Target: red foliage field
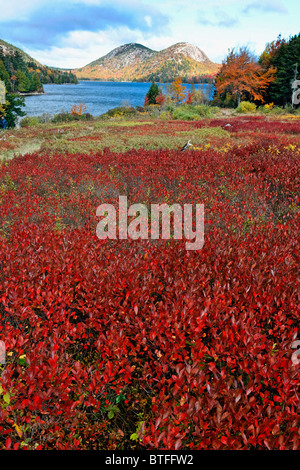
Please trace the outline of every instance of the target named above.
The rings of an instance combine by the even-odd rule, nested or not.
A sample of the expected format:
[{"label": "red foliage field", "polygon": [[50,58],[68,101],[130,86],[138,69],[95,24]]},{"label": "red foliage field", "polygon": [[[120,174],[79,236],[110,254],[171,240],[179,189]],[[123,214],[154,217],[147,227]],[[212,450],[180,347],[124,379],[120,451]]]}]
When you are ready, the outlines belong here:
[{"label": "red foliage field", "polygon": [[[35,153],[16,158],[0,168],[0,319],[0,339],[6,347],[6,362],[0,370],[0,449],[242,449],[299,450],[299,391],[300,365],[292,362],[293,342],[299,338],[299,245],[300,151],[293,139],[299,139],[300,123],[231,119],[230,133],[248,133],[250,145],[233,145],[227,152],[193,149],[183,152],[176,150],[132,150],[118,154],[107,149],[95,154]],[[107,202],[117,205],[119,195],[126,195],[129,204],[178,203],[205,204],[205,241],[201,251],[186,251],[185,240],[99,240],[96,234],[98,205]],[[209,126],[225,126],[227,120],[211,120]],[[204,120],[189,124],[194,128],[206,125]],[[277,135],[276,145],[266,136]]]}]

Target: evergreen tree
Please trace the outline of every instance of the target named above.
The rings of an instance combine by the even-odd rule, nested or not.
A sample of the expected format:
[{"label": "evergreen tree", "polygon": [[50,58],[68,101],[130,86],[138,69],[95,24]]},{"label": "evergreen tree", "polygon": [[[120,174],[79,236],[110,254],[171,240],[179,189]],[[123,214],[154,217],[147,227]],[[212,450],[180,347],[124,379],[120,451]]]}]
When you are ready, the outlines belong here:
[{"label": "evergreen tree", "polygon": [[156,104],[156,99],[160,92],[159,88],[157,84],[155,84],[154,80],[153,80],[148,92],[147,93],[145,97],[145,104],[149,105],[152,104]]},{"label": "evergreen tree", "polygon": [[17,78],[17,88],[19,92],[29,92],[31,87],[31,82],[27,75],[23,72],[20,70],[18,70],[16,74]]},{"label": "evergreen tree", "polygon": [[3,62],[0,58],[0,80],[1,80],[5,83],[6,89],[6,90],[10,91],[11,87],[10,78],[9,74],[6,70]]},{"label": "evergreen tree", "polygon": [[41,91],[43,88],[39,78],[39,76],[37,72],[34,72],[32,75],[31,91]]},{"label": "evergreen tree", "polygon": [[3,115],[7,121],[7,128],[11,128],[15,127],[16,121],[18,116],[22,117],[26,114],[22,109],[25,105],[24,98],[14,94],[7,93],[6,98],[6,103],[4,106],[4,111]]},{"label": "evergreen tree", "polygon": [[21,53],[17,50],[16,49],[13,55],[12,53],[11,60],[14,70],[20,70],[24,72],[28,69],[27,68]]},{"label": "evergreen tree", "polygon": [[278,50],[272,61],[272,65],[277,69],[275,81],[271,85],[269,90],[270,100],[279,105],[283,106],[291,103],[292,95],[292,82],[296,79],[300,79],[300,73],[295,77],[296,64],[298,64],[298,71],[300,71],[300,33],[294,36],[288,41],[283,43]]}]

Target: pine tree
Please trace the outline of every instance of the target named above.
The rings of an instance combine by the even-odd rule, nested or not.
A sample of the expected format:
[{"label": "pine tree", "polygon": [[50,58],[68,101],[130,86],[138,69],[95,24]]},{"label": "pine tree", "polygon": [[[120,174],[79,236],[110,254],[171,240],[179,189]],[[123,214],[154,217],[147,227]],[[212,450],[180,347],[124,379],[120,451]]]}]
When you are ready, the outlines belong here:
[{"label": "pine tree", "polygon": [[20,70],[24,72],[28,69],[27,68],[21,53],[17,50],[16,49],[13,55],[12,53],[11,60],[14,70]]},{"label": "pine tree", "polygon": [[291,103],[292,95],[292,82],[296,79],[300,79],[300,72],[296,78],[295,73],[296,64],[298,64],[298,72],[300,69],[300,33],[294,36],[288,41],[283,43],[274,57],[271,64],[277,69],[275,81],[271,85],[269,90],[270,100],[274,102],[275,104],[283,106]]},{"label": "pine tree", "polygon": [[37,72],[34,72],[32,75],[31,91],[41,91],[42,89],[42,85],[40,81],[39,76]]},{"label": "pine tree", "polygon": [[4,116],[7,121],[7,128],[11,128],[15,127],[16,121],[18,116],[22,117],[26,114],[22,109],[25,105],[24,98],[15,94],[10,94],[9,92],[6,96],[6,103],[4,106]]},{"label": "pine tree", "polygon": [[160,92],[159,88],[157,84],[155,84],[154,79],[145,97],[145,105],[157,104],[156,103],[156,99]]},{"label": "pine tree", "polygon": [[10,77],[8,72],[6,70],[3,62],[0,58],[0,80],[2,80],[5,84],[7,92],[8,91],[12,90],[11,89]]},{"label": "pine tree", "polygon": [[17,88],[19,92],[29,92],[31,87],[31,82],[27,75],[23,72],[20,70],[18,70],[16,74],[17,78]]}]

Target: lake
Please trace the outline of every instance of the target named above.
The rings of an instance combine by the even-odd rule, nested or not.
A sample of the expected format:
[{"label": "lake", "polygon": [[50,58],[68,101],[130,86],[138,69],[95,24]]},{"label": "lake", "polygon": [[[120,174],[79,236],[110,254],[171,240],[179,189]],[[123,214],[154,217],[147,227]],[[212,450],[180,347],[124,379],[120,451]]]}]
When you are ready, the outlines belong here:
[{"label": "lake", "polygon": [[[115,107],[127,105],[134,106],[143,106],[145,96],[152,83],[138,82],[111,82],[89,81],[80,81],[78,85],[72,84],[54,85],[52,84],[44,85],[44,95],[25,96],[25,107],[24,109],[28,116],[38,116],[47,113],[53,115],[64,111],[69,112],[71,108],[74,104],[78,104],[79,100],[87,106],[86,112],[98,116]],[[199,88],[208,93],[212,91],[212,85],[206,84],[196,84],[195,89]],[[168,84],[157,84],[165,91]],[[188,91],[190,88],[190,84],[184,84]]]}]

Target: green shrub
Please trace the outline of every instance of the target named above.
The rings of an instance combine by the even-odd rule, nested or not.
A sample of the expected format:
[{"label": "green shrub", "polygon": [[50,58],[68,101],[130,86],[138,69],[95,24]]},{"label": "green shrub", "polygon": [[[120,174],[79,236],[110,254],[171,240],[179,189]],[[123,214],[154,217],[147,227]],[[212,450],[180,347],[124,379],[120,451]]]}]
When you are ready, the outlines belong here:
[{"label": "green shrub", "polygon": [[55,114],[52,120],[53,123],[68,122],[74,120],[75,120],[74,117],[76,115],[71,115],[70,113],[62,111],[61,113]]},{"label": "green shrub", "polygon": [[292,104],[286,104],[284,107],[283,113],[284,111],[284,113],[295,114],[299,114],[299,108],[294,108]]},{"label": "green shrub", "polygon": [[26,116],[20,121],[20,125],[22,128],[25,127],[30,127],[38,125],[40,122],[38,118],[39,117],[33,116]]},{"label": "green shrub", "polygon": [[105,113],[100,116],[102,120],[103,119],[108,119],[114,117],[126,116],[135,114],[136,110],[132,107],[127,107],[119,106],[121,107],[116,107],[109,110]]},{"label": "green shrub", "polygon": [[44,113],[40,116],[39,117],[39,121],[43,123],[48,123],[52,121],[53,119],[53,115],[52,115],[48,113]]},{"label": "green shrub", "polygon": [[284,114],[285,112],[285,111],[282,107],[274,105],[272,106],[268,104],[264,104],[266,105],[259,106],[258,110],[262,113],[264,114],[277,115]]},{"label": "green shrub", "polygon": [[168,101],[165,107],[165,110],[170,113],[173,113],[175,111],[176,107],[172,102]]},{"label": "green shrub", "polygon": [[172,114],[173,119],[186,120],[197,120],[201,118],[202,117],[210,118],[214,116],[216,110],[209,106],[205,105],[199,105],[193,106],[184,104],[175,109]]},{"label": "green shrub", "polygon": [[279,106],[278,107],[277,105],[273,107],[271,114],[280,115],[280,114],[284,114],[285,112],[283,108]]},{"label": "green shrub", "polygon": [[84,113],[80,115],[78,114],[73,114],[63,111],[62,112],[55,115],[52,120],[53,123],[59,123],[64,122],[77,121],[92,120],[93,116],[89,113]]},{"label": "green shrub", "polygon": [[242,101],[238,107],[237,106],[236,112],[239,113],[248,113],[255,112],[256,110],[256,105],[253,103],[246,101]]},{"label": "green shrub", "polygon": [[160,114],[160,118],[165,121],[166,120],[172,119],[170,118],[172,117],[170,113],[166,111],[164,111]]},{"label": "green shrub", "polygon": [[40,116],[27,116],[20,121],[20,126],[23,127],[30,127],[45,123],[49,123],[53,121],[53,117],[52,115],[47,113],[44,113]]},{"label": "green shrub", "polygon": [[172,114],[173,119],[184,120],[195,120],[199,118],[198,114],[194,111],[182,107],[178,107]]},{"label": "green shrub", "polygon": [[85,113],[80,116],[80,120],[94,120],[94,116],[92,114],[88,113]]},{"label": "green shrub", "polygon": [[264,105],[262,105],[258,107],[258,111],[262,112],[264,114],[271,114],[272,111],[274,106],[274,103],[267,103]]},{"label": "green shrub", "polygon": [[156,105],[148,105],[147,108],[147,113],[151,116],[155,117],[159,117],[161,113],[161,110],[159,105],[155,104]]},{"label": "green shrub", "polygon": [[218,111],[218,109],[217,107],[213,107],[203,104],[201,105],[196,105],[195,108],[199,116],[204,117],[210,118],[214,116]]}]

